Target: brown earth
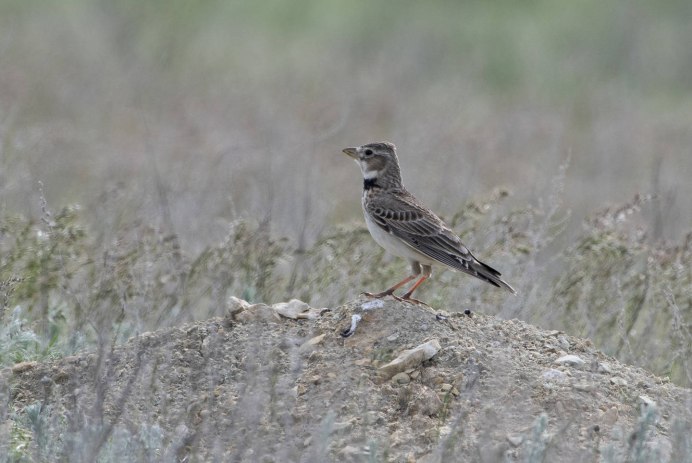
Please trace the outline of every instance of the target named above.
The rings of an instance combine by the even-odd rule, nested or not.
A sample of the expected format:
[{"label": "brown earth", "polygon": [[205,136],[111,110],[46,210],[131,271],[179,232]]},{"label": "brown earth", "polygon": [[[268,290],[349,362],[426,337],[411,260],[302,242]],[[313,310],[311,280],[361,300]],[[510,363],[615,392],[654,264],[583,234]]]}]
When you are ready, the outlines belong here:
[{"label": "brown earth", "polygon": [[[79,355],[44,364],[22,363],[1,372],[0,379],[12,409],[20,414],[39,403],[43,436],[35,433],[31,441],[34,457],[49,448],[65,461],[186,461],[310,462],[351,461],[437,462],[444,461],[531,461],[562,462],[619,461],[689,461],[692,393],[638,368],[626,366],[596,350],[590,341],[540,329],[517,320],[504,320],[479,314],[448,314],[446,319],[427,308],[386,299],[380,302],[361,299],[322,313],[290,309],[230,301],[228,316],[141,335],[108,351]],[[412,358],[407,365],[383,367],[404,351],[436,339],[440,349],[430,359]],[[356,313],[363,318],[352,337],[340,336]]]}]

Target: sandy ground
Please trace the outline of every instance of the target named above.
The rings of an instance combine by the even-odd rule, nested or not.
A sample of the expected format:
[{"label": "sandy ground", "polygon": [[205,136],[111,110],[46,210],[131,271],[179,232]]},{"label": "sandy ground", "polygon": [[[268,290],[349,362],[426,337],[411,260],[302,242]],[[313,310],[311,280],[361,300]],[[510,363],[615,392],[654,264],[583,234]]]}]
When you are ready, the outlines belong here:
[{"label": "sandy ground", "polygon": [[[118,454],[131,460],[287,462],[361,461],[428,462],[455,461],[555,461],[566,462],[613,461],[689,461],[690,430],[692,426],[692,392],[642,370],[622,364],[596,350],[589,341],[555,331],[546,331],[516,320],[504,320],[480,314],[450,314],[389,299],[373,301],[364,298],[320,313],[296,302],[273,307],[230,301],[227,316],[145,334],[112,349],[66,358],[48,364],[24,363],[0,372],[0,384],[11,408],[21,415],[30,404],[40,404],[45,442],[69,461],[117,460]],[[341,336],[355,314],[362,318],[350,338]],[[427,342],[427,352],[408,352],[409,358],[394,361],[399,355]],[[35,455],[41,454],[39,437],[35,434],[31,443]]]}]

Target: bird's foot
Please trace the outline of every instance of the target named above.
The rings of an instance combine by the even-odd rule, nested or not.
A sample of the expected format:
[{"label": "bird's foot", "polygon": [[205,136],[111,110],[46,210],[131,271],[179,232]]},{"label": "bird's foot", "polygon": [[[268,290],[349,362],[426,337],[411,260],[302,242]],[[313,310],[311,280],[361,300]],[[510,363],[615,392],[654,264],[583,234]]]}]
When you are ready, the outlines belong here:
[{"label": "bird's foot", "polygon": [[393,292],[385,291],[378,293],[372,293],[366,292],[360,293],[364,296],[372,298],[382,298],[390,296],[397,301],[405,303],[416,304],[425,306],[430,307],[429,305],[419,300],[413,298],[409,296],[405,295],[401,297],[394,295]]},{"label": "bird's foot", "polygon": [[395,295],[390,291],[383,291],[385,292],[375,293],[375,294],[367,292],[361,293],[362,295],[367,297],[380,299],[385,297],[390,296],[397,301],[401,302],[410,303],[416,301],[407,298],[403,298]]},{"label": "bird's foot", "polygon": [[397,297],[397,300],[404,302],[415,304],[422,305],[426,307],[431,308],[428,304],[419,300],[404,295],[403,297]]},{"label": "bird's foot", "polygon": [[364,296],[372,298],[382,298],[388,296],[392,296],[396,298],[396,296],[394,296],[392,292],[384,291],[385,292],[376,293],[372,293],[366,292],[360,293]]}]

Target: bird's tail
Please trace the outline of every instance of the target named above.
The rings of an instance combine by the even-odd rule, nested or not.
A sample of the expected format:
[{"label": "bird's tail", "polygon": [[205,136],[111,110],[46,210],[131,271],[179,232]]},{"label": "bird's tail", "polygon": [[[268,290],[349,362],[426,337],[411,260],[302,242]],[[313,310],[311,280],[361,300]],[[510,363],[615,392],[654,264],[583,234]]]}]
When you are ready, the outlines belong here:
[{"label": "bird's tail", "polygon": [[509,291],[513,294],[517,294],[516,290],[501,278],[501,273],[488,265],[477,260],[469,265],[478,278],[491,284],[497,287],[503,288]]}]

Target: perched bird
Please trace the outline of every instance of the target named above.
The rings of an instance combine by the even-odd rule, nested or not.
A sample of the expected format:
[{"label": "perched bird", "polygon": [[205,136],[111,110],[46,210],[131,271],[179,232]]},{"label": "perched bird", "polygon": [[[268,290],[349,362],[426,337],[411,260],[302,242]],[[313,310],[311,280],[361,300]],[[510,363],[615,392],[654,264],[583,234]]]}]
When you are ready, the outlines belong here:
[{"label": "perched bird", "polygon": [[[516,295],[516,291],[510,285],[501,279],[501,273],[476,259],[451,229],[436,215],[420,203],[403,185],[395,146],[387,142],[378,142],[356,147],[344,148],[343,152],[355,160],[361,169],[364,181],[363,187],[362,205],[368,230],[376,242],[391,254],[408,259],[411,264],[412,274],[390,288],[377,294],[363,293],[371,297],[379,298],[391,295],[397,300],[422,303],[411,297],[416,288],[432,274],[432,264],[442,264],[450,268],[470,274],[497,287],[504,288]],[[401,298],[393,294],[396,289],[419,277],[419,278]]]}]

